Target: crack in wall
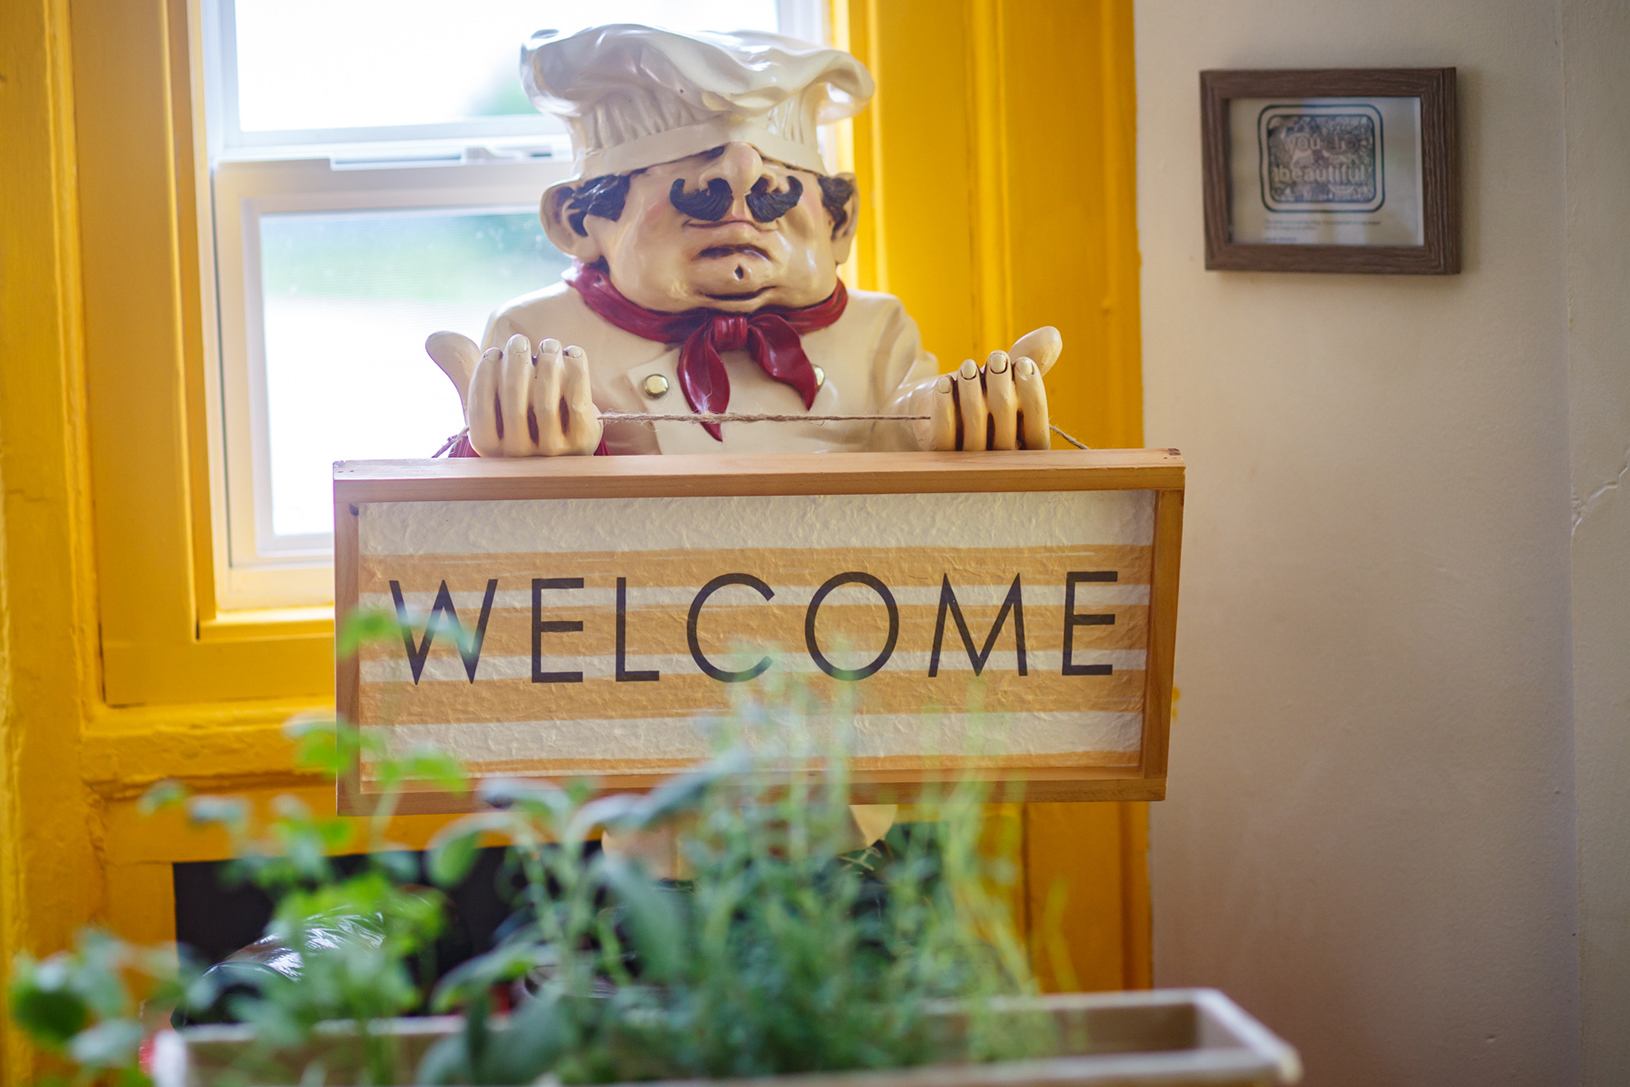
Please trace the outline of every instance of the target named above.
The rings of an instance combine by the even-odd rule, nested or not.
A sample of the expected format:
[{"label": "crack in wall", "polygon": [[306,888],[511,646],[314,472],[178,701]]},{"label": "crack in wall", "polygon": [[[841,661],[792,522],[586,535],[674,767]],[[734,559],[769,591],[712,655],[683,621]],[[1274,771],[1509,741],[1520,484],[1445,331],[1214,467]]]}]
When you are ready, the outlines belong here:
[{"label": "crack in wall", "polygon": [[1597,508],[1608,493],[1617,490],[1630,472],[1630,449],[1627,449],[1623,464],[1614,478],[1597,489],[1581,502],[1576,493],[1572,500],[1573,512],[1570,539],[1575,534],[1587,515]]}]

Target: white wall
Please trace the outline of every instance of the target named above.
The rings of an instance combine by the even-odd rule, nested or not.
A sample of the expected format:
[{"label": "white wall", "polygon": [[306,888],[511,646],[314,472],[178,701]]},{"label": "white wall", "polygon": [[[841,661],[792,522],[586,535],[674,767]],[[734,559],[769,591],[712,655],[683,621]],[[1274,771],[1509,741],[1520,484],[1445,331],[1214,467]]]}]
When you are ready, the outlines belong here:
[{"label": "white wall", "polygon": [[1602,1087],[1630,1082],[1630,600],[1630,392],[1630,83],[1630,1],[1568,0],[1562,6],[1567,145],[1568,344],[1573,511],[1572,537],[1574,722],[1580,877],[1579,903],[1584,1081]]},{"label": "white wall", "polygon": [[[1579,1029],[1570,596],[1568,254],[1562,15],[1557,2],[1506,0],[1188,0],[1136,3],[1139,194],[1147,445],[1181,447],[1189,468],[1169,799],[1152,811],[1156,983],[1219,985],[1303,1050],[1310,1085],[1562,1085],[1578,1079]],[[1464,271],[1454,278],[1205,272],[1203,265],[1197,73],[1203,68],[1458,66],[1464,209]]]}]

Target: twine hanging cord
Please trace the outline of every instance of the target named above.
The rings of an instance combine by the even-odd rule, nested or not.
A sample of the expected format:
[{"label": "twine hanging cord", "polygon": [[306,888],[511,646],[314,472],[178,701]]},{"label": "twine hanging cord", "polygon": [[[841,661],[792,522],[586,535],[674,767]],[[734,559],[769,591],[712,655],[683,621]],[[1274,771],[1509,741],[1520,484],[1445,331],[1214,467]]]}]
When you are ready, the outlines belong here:
[{"label": "twine hanging cord", "polygon": [[[926,421],[933,417],[928,415],[892,415],[872,414],[838,415],[724,413],[697,413],[675,414],[600,412],[601,421],[646,422],[746,423],[763,422],[811,422],[815,423],[861,421]],[[1078,449],[1086,450],[1091,448],[1055,425],[1049,424],[1050,430]]]},{"label": "twine hanging cord", "polygon": [[723,413],[682,413],[676,414],[600,412],[598,417],[603,422],[693,422],[698,423],[803,422],[825,423],[830,422],[895,420],[900,421],[928,420],[933,417],[926,415],[884,415],[880,414],[840,415]]},{"label": "twine hanging cord", "polygon": [[[677,414],[602,412],[598,415],[602,422],[639,422],[644,423],[669,422],[720,423],[793,422],[817,423],[859,421],[922,421],[932,419],[927,415],[883,415],[879,414],[835,415],[728,413],[689,413]],[[1091,448],[1055,425],[1050,424],[1050,430],[1078,449],[1086,450]],[[467,429],[450,437],[432,457],[442,457],[467,433]]]}]

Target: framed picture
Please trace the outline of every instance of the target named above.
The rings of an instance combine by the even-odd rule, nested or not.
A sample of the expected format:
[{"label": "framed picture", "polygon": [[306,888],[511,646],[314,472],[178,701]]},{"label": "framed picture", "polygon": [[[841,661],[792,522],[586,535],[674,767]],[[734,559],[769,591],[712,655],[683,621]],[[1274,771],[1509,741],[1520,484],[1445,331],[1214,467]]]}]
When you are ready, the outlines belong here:
[{"label": "framed picture", "polygon": [[1213,70],[1200,73],[1206,267],[1215,270],[1428,274],[1457,274],[1460,260],[1460,202],[1456,140],[1455,68],[1411,69]]}]

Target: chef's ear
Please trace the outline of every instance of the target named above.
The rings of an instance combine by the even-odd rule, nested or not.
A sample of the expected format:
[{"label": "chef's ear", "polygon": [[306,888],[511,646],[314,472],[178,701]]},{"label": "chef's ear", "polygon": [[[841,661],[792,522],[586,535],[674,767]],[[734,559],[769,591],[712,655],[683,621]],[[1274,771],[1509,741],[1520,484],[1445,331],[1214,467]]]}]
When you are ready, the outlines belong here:
[{"label": "chef's ear", "polygon": [[845,215],[842,222],[833,229],[833,252],[836,263],[841,265],[848,260],[858,225],[858,189],[855,175],[851,173],[844,173],[835,176],[849,183],[850,194],[844,206]]},{"label": "chef's ear", "polygon": [[580,223],[584,221],[581,212],[573,212],[569,206],[575,190],[568,182],[553,186],[544,192],[540,205],[540,218],[547,237],[558,250],[586,265],[596,263],[605,255],[591,234],[580,233],[571,221],[575,218]]}]

